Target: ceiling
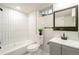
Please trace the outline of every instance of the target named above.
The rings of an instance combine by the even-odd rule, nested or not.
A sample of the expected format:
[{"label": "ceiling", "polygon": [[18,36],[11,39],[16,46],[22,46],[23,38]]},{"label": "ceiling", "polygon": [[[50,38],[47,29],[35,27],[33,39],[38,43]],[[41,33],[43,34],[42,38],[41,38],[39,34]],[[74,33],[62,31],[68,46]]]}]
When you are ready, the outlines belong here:
[{"label": "ceiling", "polygon": [[[41,10],[45,8],[50,6],[51,5],[53,4],[51,3],[4,3],[0,4],[10,8],[15,9],[22,12],[27,13],[29,13],[35,10]],[[19,9],[15,8],[18,6],[21,8]]]}]

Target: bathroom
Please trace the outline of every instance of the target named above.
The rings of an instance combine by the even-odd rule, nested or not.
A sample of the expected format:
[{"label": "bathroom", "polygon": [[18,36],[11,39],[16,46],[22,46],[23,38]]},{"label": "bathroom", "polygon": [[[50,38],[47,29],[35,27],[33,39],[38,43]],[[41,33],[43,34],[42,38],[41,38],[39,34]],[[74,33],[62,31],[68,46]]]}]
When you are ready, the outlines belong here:
[{"label": "bathroom", "polygon": [[[64,48],[60,46],[62,45],[62,46],[64,45],[69,47],[72,51],[70,51],[70,53],[66,53],[66,56],[67,55],[73,55],[71,54],[76,55],[74,54],[78,55],[79,53],[75,53],[78,51],[79,51],[79,46],[77,46],[79,41],[79,33],[78,29],[79,31],[78,24],[79,26],[78,21],[79,23],[78,18],[78,13],[79,13],[77,9],[79,9],[79,8],[78,4],[73,3],[71,4],[63,4],[65,5],[54,3],[0,3],[0,55],[60,55],[64,55],[65,53],[64,51],[64,54],[61,50],[65,49]],[[67,28],[63,25],[63,21],[61,21],[61,20],[57,22],[59,24],[56,26],[62,25],[62,28],[55,28],[56,23],[55,22],[57,21],[55,21],[57,17],[55,16],[57,15],[59,17],[55,12],[56,10],[56,13],[61,12],[59,13],[63,12],[59,10],[70,10],[66,13],[66,12],[62,14],[61,13],[62,17],[65,13],[67,14],[69,11],[72,12],[71,14],[74,18],[76,21],[73,20],[76,25],[73,24],[69,24],[72,26]],[[64,40],[60,39],[58,43],[58,41],[54,41],[54,37],[55,38],[60,38],[58,37],[62,38],[60,37],[67,37],[66,39],[68,40]],[[54,44],[52,45],[51,43],[52,41],[50,40],[53,40],[53,44],[54,43],[56,44],[57,42],[56,49],[54,50],[56,53],[54,54],[53,52],[53,48],[52,47],[54,47]],[[73,47],[75,41],[75,44],[77,44],[75,48]],[[64,43],[69,43],[65,45]],[[65,24],[68,26],[68,23]],[[70,44],[69,46],[67,45]],[[72,11],[73,9],[73,13]],[[74,42],[72,42],[73,40]],[[51,48],[51,44],[52,46]],[[69,50],[67,51],[69,52]]]}]

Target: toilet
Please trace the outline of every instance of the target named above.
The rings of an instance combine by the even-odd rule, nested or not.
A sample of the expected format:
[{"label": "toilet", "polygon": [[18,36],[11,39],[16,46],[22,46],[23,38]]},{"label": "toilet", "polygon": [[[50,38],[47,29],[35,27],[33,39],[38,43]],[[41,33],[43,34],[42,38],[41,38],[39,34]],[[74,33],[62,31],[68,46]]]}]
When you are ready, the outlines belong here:
[{"label": "toilet", "polygon": [[39,48],[43,43],[43,38],[41,37],[42,38],[39,37],[35,39],[37,40],[27,46],[27,51],[30,52],[34,52],[38,50]]},{"label": "toilet", "polygon": [[36,51],[39,49],[40,46],[41,45],[36,42],[33,43],[27,46],[27,51],[31,52]]}]

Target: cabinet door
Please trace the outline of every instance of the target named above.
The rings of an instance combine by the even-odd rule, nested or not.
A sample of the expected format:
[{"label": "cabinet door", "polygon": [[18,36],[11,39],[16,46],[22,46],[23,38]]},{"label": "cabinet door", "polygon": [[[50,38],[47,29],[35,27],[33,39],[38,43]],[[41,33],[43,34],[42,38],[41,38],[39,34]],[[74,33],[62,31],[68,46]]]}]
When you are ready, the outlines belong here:
[{"label": "cabinet door", "polygon": [[62,55],[79,55],[79,49],[77,49],[70,47],[66,46],[62,46]]},{"label": "cabinet door", "polygon": [[49,43],[50,47],[49,45],[50,49],[50,55],[61,55],[61,45],[56,43]]}]

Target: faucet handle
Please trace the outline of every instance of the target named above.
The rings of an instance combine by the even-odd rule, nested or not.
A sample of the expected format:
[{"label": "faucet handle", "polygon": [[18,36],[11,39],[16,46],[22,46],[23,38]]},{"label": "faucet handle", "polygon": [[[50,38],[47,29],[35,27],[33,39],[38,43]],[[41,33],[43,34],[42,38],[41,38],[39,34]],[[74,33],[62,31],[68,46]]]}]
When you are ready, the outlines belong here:
[{"label": "faucet handle", "polygon": [[65,37],[65,33],[63,33],[63,37]]},{"label": "faucet handle", "polygon": [[64,32],[62,37],[61,35],[61,39],[66,40],[67,40],[67,36],[66,38],[65,34]]}]

